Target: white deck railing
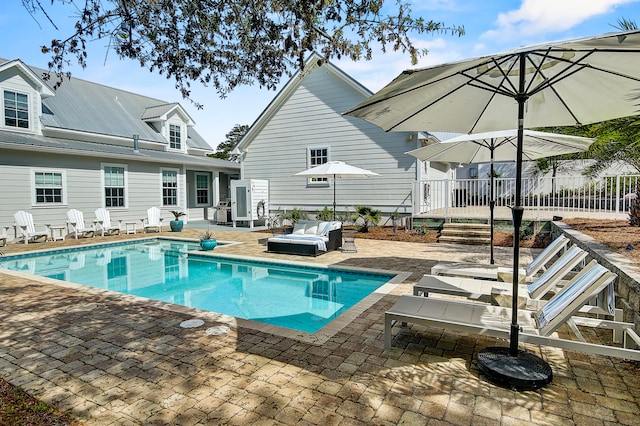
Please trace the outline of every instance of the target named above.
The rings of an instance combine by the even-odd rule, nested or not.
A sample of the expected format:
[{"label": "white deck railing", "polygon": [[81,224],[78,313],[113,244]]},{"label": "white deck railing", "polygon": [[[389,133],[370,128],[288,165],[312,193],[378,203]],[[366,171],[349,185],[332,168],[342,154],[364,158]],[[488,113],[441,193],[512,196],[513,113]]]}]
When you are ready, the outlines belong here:
[{"label": "white deck railing", "polygon": [[[619,218],[628,214],[629,206],[640,182],[640,175],[620,175],[591,179],[583,177],[525,178],[522,182],[522,204],[525,208],[525,216],[539,219],[553,216],[600,215],[604,217]],[[425,180],[414,183],[413,215],[426,214],[447,218],[453,216],[487,216],[490,198],[490,179]],[[515,178],[495,178],[495,192],[496,212],[509,212],[505,207],[512,207],[514,203],[515,185]]]}]

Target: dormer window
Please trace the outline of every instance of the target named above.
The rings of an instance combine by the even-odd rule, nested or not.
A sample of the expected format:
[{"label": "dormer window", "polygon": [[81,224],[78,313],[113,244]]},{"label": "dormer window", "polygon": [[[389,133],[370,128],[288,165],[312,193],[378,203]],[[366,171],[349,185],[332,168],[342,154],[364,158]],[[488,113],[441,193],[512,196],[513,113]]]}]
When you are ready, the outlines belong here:
[{"label": "dormer window", "polygon": [[29,111],[28,104],[29,106],[28,95],[11,91],[4,90],[3,96],[4,100],[4,125],[8,127],[13,127],[25,129],[29,129]]},{"label": "dormer window", "polygon": [[182,149],[181,142],[181,127],[178,125],[170,124],[169,127],[169,140],[170,144],[169,145],[171,149],[178,149],[178,150]]}]

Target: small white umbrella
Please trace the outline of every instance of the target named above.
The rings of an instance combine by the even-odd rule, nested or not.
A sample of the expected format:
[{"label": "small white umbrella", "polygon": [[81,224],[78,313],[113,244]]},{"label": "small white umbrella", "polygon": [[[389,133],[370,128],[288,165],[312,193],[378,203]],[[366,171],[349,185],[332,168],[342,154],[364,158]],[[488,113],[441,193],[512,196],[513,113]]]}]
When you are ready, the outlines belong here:
[{"label": "small white umbrella", "polygon": [[[491,227],[490,248],[490,263],[494,265],[494,240],[493,236],[494,226],[494,162],[515,161],[517,154],[517,129],[512,129],[472,134],[465,134],[446,140],[441,143],[431,145],[413,150],[405,153],[424,161],[430,161],[454,163],[483,163],[490,162],[491,166],[490,177],[490,223]],[[595,139],[554,133],[524,130],[523,160],[530,160],[584,151],[593,143]]]},{"label": "small white umbrella", "polygon": [[336,218],[336,187],[335,182],[336,178],[359,178],[376,176],[380,176],[379,174],[366,169],[364,169],[347,164],[341,161],[330,161],[323,164],[295,174],[294,176],[298,176],[308,178],[333,178],[333,211],[334,221]]}]

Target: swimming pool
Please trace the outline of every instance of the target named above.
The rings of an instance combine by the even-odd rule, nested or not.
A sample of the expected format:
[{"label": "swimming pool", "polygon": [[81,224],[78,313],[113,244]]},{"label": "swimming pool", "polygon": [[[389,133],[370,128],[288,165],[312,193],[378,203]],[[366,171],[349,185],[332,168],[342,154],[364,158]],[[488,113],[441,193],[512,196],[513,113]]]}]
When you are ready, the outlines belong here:
[{"label": "swimming pool", "polygon": [[0,268],[25,272],[36,275],[205,310],[310,333],[316,332],[390,280],[394,274],[367,273],[309,266],[289,265],[265,261],[231,259],[227,257],[200,255],[198,243],[171,240],[154,239],[11,256],[7,256],[0,264]]}]

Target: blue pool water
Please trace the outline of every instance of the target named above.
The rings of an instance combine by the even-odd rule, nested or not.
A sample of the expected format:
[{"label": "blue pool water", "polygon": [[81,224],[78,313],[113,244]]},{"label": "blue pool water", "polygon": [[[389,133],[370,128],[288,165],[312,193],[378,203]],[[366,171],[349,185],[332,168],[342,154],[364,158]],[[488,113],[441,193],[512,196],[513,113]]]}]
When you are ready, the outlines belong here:
[{"label": "blue pool water", "polygon": [[157,239],[134,242],[111,244],[97,247],[60,250],[30,255],[7,256],[0,267],[32,274],[206,310],[311,333],[317,331],[391,279],[392,275],[360,273],[323,268],[290,266],[271,262],[257,262],[199,255],[192,251],[199,250],[199,244]]}]

